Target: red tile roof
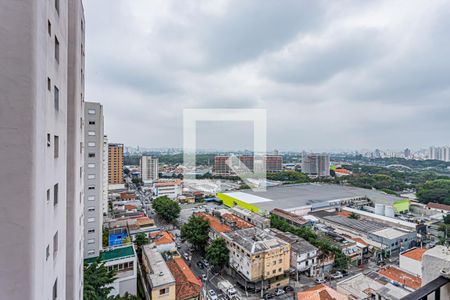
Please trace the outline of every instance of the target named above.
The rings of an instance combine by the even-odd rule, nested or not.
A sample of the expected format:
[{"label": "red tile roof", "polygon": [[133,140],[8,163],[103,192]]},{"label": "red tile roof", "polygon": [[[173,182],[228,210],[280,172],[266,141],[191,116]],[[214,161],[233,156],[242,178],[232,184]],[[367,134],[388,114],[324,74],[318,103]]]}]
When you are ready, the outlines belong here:
[{"label": "red tile roof", "polygon": [[176,283],[176,300],[182,300],[194,298],[199,297],[202,285],[200,281],[196,277],[188,266],[183,259],[177,257],[167,261],[167,265],[175,279]]},{"label": "red tile roof", "polygon": [[324,284],[320,284],[315,286],[304,291],[298,292],[297,295],[297,299],[302,300],[348,300],[348,297],[338,292],[332,288]]},{"label": "red tile roof", "polygon": [[424,248],[413,248],[409,250],[406,250],[408,251],[402,253],[401,255],[418,261],[422,261],[422,258],[423,254],[428,250]]},{"label": "red tile roof", "polygon": [[450,205],[441,204],[439,203],[429,202],[427,205],[428,208],[431,208],[443,210],[450,211]]},{"label": "red tile roof", "polygon": [[340,211],[342,212],[337,212],[336,215],[344,217],[349,217],[351,214],[351,212],[345,211]]},{"label": "red tile roof", "polygon": [[378,271],[379,274],[400,284],[413,289],[417,289],[421,287],[421,278],[419,277],[406,272],[393,266],[388,266],[383,268]]},{"label": "red tile roof", "polygon": [[202,212],[197,212],[199,213],[195,213],[195,215],[200,216],[205,220],[207,220],[209,223],[210,227],[214,229],[217,232],[221,232],[223,233],[230,232],[232,231],[230,227],[226,225],[221,223],[221,221],[217,218],[213,216]]},{"label": "red tile roof", "polygon": [[254,225],[240,218],[239,217],[229,213],[226,213],[222,215],[222,218],[228,222],[235,224],[236,227],[240,229],[253,228],[254,226]]},{"label": "red tile roof", "polygon": [[353,240],[358,243],[362,244],[366,246],[368,246],[370,245],[361,238],[356,237],[354,238],[350,238]]},{"label": "red tile roof", "polygon": [[151,238],[155,239],[155,244],[158,245],[169,244],[174,243],[173,235],[169,232],[165,231],[162,231],[158,232],[153,232],[150,234]]}]

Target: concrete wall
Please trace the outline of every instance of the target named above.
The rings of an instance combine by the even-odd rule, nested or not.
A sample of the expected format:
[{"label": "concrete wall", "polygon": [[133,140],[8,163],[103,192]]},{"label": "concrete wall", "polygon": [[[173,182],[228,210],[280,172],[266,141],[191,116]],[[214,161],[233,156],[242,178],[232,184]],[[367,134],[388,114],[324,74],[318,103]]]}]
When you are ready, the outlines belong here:
[{"label": "concrete wall", "polygon": [[[435,279],[441,275],[441,271],[445,268],[450,268],[450,252],[448,248],[443,246],[438,245],[431,249],[425,252],[422,258],[422,286],[426,285],[426,284]],[[450,283],[441,288],[441,294],[440,299],[450,299]],[[434,295],[427,298],[429,299],[434,299]]]},{"label": "concrete wall", "polygon": [[403,255],[400,255],[399,262],[399,267],[404,270],[415,275],[417,275],[422,278],[422,261],[418,261],[410,258]]},{"label": "concrete wall", "polygon": [[[99,252],[102,247],[103,202],[103,183],[104,185],[103,175],[104,135],[104,125],[103,108],[101,104],[92,102],[86,102],[84,115],[85,121],[85,164],[84,168],[85,172],[84,199],[84,254],[85,258],[95,257],[99,255]],[[94,132],[94,136],[88,134]]]},{"label": "concrete wall", "polygon": [[[0,119],[0,189],[2,193],[0,204],[0,247],[3,257],[0,261],[0,288],[3,299],[53,299],[53,286],[60,300],[70,295],[71,299],[77,299],[81,290],[80,280],[82,273],[80,266],[79,242],[83,235],[72,230],[79,221],[77,212],[72,213],[72,207],[79,208],[79,169],[68,171],[79,163],[81,158],[74,153],[80,152],[79,141],[80,131],[71,131],[80,122],[77,109],[73,109],[74,100],[71,96],[68,80],[78,80],[71,77],[73,59],[70,48],[76,40],[68,21],[80,17],[80,12],[72,9],[79,0],[59,1],[59,13],[53,0],[30,0],[26,1],[0,1],[0,8]],[[55,36],[59,43],[59,62],[55,57]],[[59,106],[55,106],[55,85],[59,90]],[[55,184],[59,184],[55,203]],[[58,145],[58,155],[55,155],[55,145]],[[76,172],[78,180],[73,179]]]}]

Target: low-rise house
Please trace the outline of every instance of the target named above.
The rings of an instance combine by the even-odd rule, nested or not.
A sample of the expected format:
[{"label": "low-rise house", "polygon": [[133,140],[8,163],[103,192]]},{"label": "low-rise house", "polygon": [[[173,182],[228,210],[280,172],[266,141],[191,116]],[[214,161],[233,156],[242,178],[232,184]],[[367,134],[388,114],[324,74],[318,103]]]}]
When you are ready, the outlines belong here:
[{"label": "low-rise house", "polygon": [[306,300],[347,300],[349,299],[346,295],[342,294],[330,287],[324,284],[320,284],[305,290],[297,293],[297,299],[301,300],[305,299]]},{"label": "low-rise house", "polygon": [[198,213],[194,213],[194,215],[202,217],[205,220],[207,220],[210,226],[209,236],[211,240],[213,240],[217,238],[222,236],[222,232],[223,233],[231,232],[232,230],[229,226],[222,223],[221,220],[216,217],[206,213],[202,212],[196,212]]},{"label": "low-rise house", "polygon": [[171,232],[165,231],[156,231],[158,232],[154,232],[150,233],[150,237],[153,243],[155,244],[157,251],[161,253],[166,252],[175,252],[177,251],[174,237]]},{"label": "low-rise house", "polygon": [[302,217],[291,212],[286,211],[282,209],[276,208],[269,213],[272,215],[276,216],[281,219],[285,221],[289,224],[293,226],[300,227],[307,225],[311,225],[311,223],[307,220]]},{"label": "low-rise house", "polygon": [[200,299],[200,295],[202,284],[200,280],[194,275],[192,271],[183,259],[178,257],[173,258],[169,260],[168,259],[167,264],[171,272],[175,278],[176,284],[176,300],[196,300]]},{"label": "low-rise house", "polygon": [[337,284],[337,291],[345,295],[350,299],[371,300],[375,299],[380,300],[397,300],[402,298],[410,293],[408,290],[394,285],[388,280],[375,272],[371,272],[366,274],[360,273],[340,281]]},{"label": "low-rise house", "polygon": [[233,214],[250,223],[261,229],[265,229],[270,228],[270,220],[258,214],[238,206],[233,206],[235,207],[230,208],[230,212]]},{"label": "low-rise house", "polygon": [[137,197],[135,193],[133,192],[127,192],[125,191],[120,193],[120,199],[125,200],[135,200]]},{"label": "low-rise house", "polygon": [[422,277],[422,258],[427,249],[423,248],[413,248],[401,253],[399,259],[399,265],[400,269],[404,270],[412,274]]},{"label": "low-rise house", "polygon": [[144,279],[145,277],[146,288],[150,293],[151,300],[176,300],[176,281],[169,268],[161,255],[152,244],[142,246],[142,268]]},{"label": "low-rise house", "polygon": [[230,252],[230,257],[229,264],[231,268],[230,271],[240,285],[246,289],[251,290],[258,291],[262,288],[266,290],[270,290],[288,285],[289,281],[287,274],[290,267],[290,244],[257,227],[239,230],[233,232],[223,233],[228,248]]},{"label": "low-rise house", "polygon": [[255,227],[256,226],[252,224],[237,216],[233,214],[227,213],[225,213],[221,215],[221,216],[224,221],[224,223],[234,229],[243,229]]},{"label": "low-rise house", "polygon": [[[106,267],[110,270],[116,270],[117,274],[115,280],[111,286],[113,288],[109,296],[114,296],[118,295],[123,296],[127,293],[131,295],[137,295],[137,259],[136,254],[132,245],[129,244],[121,247],[108,248],[100,252],[100,256],[101,262],[104,262]],[[90,263],[96,261],[97,257],[93,257],[85,260],[85,262]]]},{"label": "low-rise house", "polygon": [[421,287],[422,281],[420,277],[409,273],[394,266],[388,266],[380,268],[379,272],[377,273],[381,275],[410,291],[413,291]]},{"label": "low-rise house", "polygon": [[318,248],[312,245],[304,239],[293,234],[285,232],[273,228],[269,230],[277,237],[285,241],[291,245],[290,263],[290,267],[298,272],[305,273],[309,276],[315,276],[318,260],[317,262]]}]

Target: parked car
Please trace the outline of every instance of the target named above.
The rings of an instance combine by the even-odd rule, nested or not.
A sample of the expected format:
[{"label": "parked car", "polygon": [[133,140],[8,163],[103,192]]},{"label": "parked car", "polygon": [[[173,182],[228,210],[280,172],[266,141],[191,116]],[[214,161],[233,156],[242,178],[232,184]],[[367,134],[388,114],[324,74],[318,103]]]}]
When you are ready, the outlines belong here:
[{"label": "parked car", "polygon": [[185,259],[185,260],[189,261],[189,255],[186,253],[183,254],[183,255]]},{"label": "parked car", "polygon": [[334,279],[338,279],[343,278],[343,274],[339,271],[338,271],[333,274],[331,274],[331,278]]},{"label": "parked car", "polygon": [[341,272],[344,277],[348,276],[349,275],[348,271],[344,270],[341,271]]},{"label": "parked car", "polygon": [[265,295],[264,293],[264,298],[265,300],[274,298],[274,294],[270,293],[266,293]]},{"label": "parked car", "polygon": [[205,266],[204,265],[201,261],[199,261],[195,264],[201,269],[204,269]]},{"label": "parked car", "polygon": [[207,260],[205,259],[202,260],[202,261],[205,267],[209,267],[209,264]]},{"label": "parked car", "polygon": [[211,289],[211,290],[208,291],[208,295],[211,300],[218,300],[218,297],[215,291]]},{"label": "parked car", "polygon": [[294,291],[294,288],[291,286],[288,286],[284,287],[284,289],[287,293],[288,292]]},{"label": "parked car", "polygon": [[283,289],[278,288],[275,292],[275,295],[278,296],[282,295],[286,293]]},{"label": "parked car", "polygon": [[202,280],[205,281],[207,280],[207,275],[206,274],[202,274]]},{"label": "parked car", "polygon": [[326,282],[326,280],[322,278],[316,278],[315,281],[315,283],[321,284]]}]

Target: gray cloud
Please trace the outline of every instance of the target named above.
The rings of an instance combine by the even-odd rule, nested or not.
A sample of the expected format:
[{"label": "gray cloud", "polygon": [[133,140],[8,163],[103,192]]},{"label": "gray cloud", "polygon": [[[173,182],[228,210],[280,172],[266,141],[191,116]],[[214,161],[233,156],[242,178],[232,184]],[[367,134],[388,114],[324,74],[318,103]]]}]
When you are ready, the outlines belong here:
[{"label": "gray cloud", "polygon": [[[450,4],[445,1],[426,2],[416,1],[325,2],[319,1],[194,1],[99,0],[85,2],[87,22],[87,99],[104,103],[106,130],[112,140],[149,147],[180,147],[182,143],[182,117],[184,108],[266,108],[268,116],[268,148],[289,149],[322,149],[378,147],[424,147],[430,144],[448,144],[450,81],[450,41],[448,37],[450,30]],[[205,148],[237,148],[251,145],[247,131],[239,126],[221,122],[199,129],[201,146]]]}]

